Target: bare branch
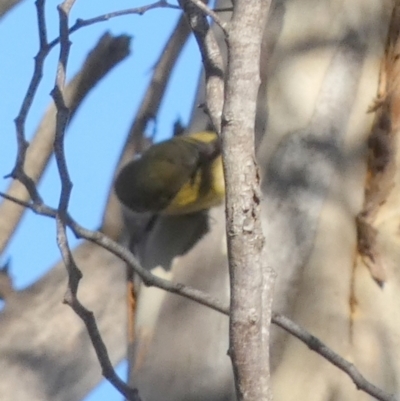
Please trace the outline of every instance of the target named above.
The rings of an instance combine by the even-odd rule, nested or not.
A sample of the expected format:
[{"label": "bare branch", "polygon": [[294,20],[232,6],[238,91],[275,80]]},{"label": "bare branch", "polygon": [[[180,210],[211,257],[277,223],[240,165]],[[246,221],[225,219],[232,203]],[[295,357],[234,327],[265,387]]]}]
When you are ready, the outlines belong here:
[{"label": "bare branch", "polygon": [[311,349],[344,372],[350,377],[358,389],[363,391],[381,401],[397,401],[397,398],[392,394],[390,394],[377,387],[365,379],[356,367],[324,344],[323,342],[289,319],[281,314],[273,313],[272,322],[288,332],[301,341]]},{"label": "bare branch", "polygon": [[203,11],[198,8],[191,0],[178,0],[188,19],[189,24],[194,34],[200,50],[205,71],[206,81],[206,87],[207,111],[215,129],[219,134],[221,131],[221,121],[222,109],[224,98],[224,84],[223,61],[219,46],[209,25]]},{"label": "bare branch", "polygon": [[32,199],[38,202],[42,202],[33,181],[25,172],[24,165],[28,144],[25,135],[25,123],[28,113],[41,80],[43,73],[43,67],[44,61],[48,53],[46,46],[47,40],[45,19],[44,0],[38,0],[35,2],[37,13],[40,47],[38,53],[35,58],[35,63],[33,75],[26,94],[23,101],[18,115],[15,120],[17,136],[18,149],[16,162],[12,172],[6,177],[11,177],[19,180],[27,189],[31,195]]},{"label": "bare branch", "polygon": [[[78,19],[73,26],[69,29],[69,33],[71,34],[84,27],[97,23],[104,22],[116,17],[128,15],[142,15],[148,11],[159,8],[180,9],[180,7],[175,5],[170,4],[165,0],[160,0],[155,2],[148,5],[118,11],[112,12],[88,19]],[[57,37],[49,43],[49,47],[52,48],[60,42],[60,37]]]},{"label": "bare branch", "polygon": [[224,108],[222,118],[222,152],[224,167],[226,190],[226,226],[231,295],[230,332],[230,348],[229,353],[232,360],[238,401],[271,400],[269,361],[270,326],[272,307],[272,298],[275,273],[266,263],[265,237],[262,231],[260,200],[261,196],[259,171],[255,161],[254,138],[257,96],[260,82],[260,73],[259,64],[263,31],[266,24],[270,1],[264,0],[249,2],[245,0],[236,0],[227,42],[228,52],[228,67],[227,71]]},{"label": "bare branch", "polygon": [[[108,13],[88,19],[77,19],[73,26],[69,29],[69,33],[71,34],[84,27],[98,23],[104,22],[117,17],[128,15],[142,15],[151,10],[159,8],[165,8],[177,10],[181,10],[181,7],[169,3],[165,0],[160,0],[144,6],[126,9]],[[213,18],[216,23],[217,23],[226,35],[227,32],[226,27],[226,23],[219,18],[216,12],[227,12],[232,11],[232,8],[224,8],[212,10],[199,0],[193,0],[193,3],[207,15]],[[48,44],[50,49],[59,43],[60,39],[59,37],[54,39]]]},{"label": "bare branch", "polygon": [[99,362],[101,366],[103,376],[125,397],[129,400],[134,401],[141,401],[137,390],[130,387],[119,378],[115,371],[109,358],[107,349],[101,336],[93,313],[85,308],[75,296],[66,302],[83,321],[89,334]]},{"label": "bare branch", "polygon": [[66,222],[68,210],[68,205],[72,188],[72,183],[69,176],[64,149],[64,141],[65,131],[69,117],[69,110],[65,102],[65,78],[70,46],[68,26],[68,17],[75,0],[65,0],[58,8],[60,20],[60,55],[57,70],[56,83],[52,93],[57,110],[56,129],[54,144],[54,151],[62,186],[58,208],[56,213],[57,233],[57,241],[65,265],[68,273],[68,290],[65,296],[64,300],[84,322],[102,368],[103,374],[120,393],[129,400],[136,401],[140,400],[138,392],[127,385],[117,376],[110,361],[107,350],[100,335],[93,313],[87,310],[80,302],[77,297],[77,293],[80,279],[82,278],[82,274],[75,262],[69,246],[66,231]]},{"label": "bare branch", "polygon": [[164,0],[160,0],[145,6],[137,7],[118,11],[112,12],[105,14],[92,18],[84,20],[85,19],[78,19],[72,27],[71,26],[70,33],[71,33],[83,27],[100,22],[103,22],[116,17],[135,14],[142,15],[148,11],[158,8],[166,8],[179,10],[180,8],[179,6],[173,5]]},{"label": "bare branch", "polygon": [[[213,297],[197,289],[178,283],[174,283],[154,275],[149,271],[142,267],[133,254],[125,247],[114,241],[99,231],[94,231],[83,228],[68,215],[66,217],[66,224],[72,231],[77,238],[81,239],[85,239],[107,250],[121,259],[140,277],[146,286],[153,286],[184,297],[194,301],[222,313],[228,315],[229,308]],[[44,204],[38,204],[26,202],[0,192],[0,195],[6,199],[17,204],[30,209],[37,214],[55,219],[58,213],[56,209],[50,207]]]},{"label": "bare branch", "polygon": [[[64,215],[67,211],[70,196],[72,188],[72,183],[69,176],[65,157],[64,146],[64,137],[69,118],[69,109],[65,102],[65,81],[67,64],[71,43],[69,39],[68,24],[68,14],[73,5],[76,0],[65,0],[62,4],[58,6],[60,25],[60,54],[57,69],[55,86],[51,94],[54,100],[57,109],[56,122],[56,128],[54,144],[54,151],[62,186],[59,204],[59,214]],[[57,222],[62,223],[62,221]]]}]

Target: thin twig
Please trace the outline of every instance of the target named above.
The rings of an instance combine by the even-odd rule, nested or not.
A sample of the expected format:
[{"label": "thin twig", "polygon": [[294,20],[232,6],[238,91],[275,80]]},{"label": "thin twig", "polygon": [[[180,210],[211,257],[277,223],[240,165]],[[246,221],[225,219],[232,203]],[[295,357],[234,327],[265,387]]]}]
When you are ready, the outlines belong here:
[{"label": "thin twig", "polygon": [[[23,171],[23,167],[26,151],[28,144],[25,137],[25,125],[26,119],[42,77],[43,75],[43,67],[44,61],[48,53],[46,46],[47,42],[46,26],[45,21],[45,9],[44,11],[45,0],[37,0],[35,3],[37,12],[39,41],[40,45],[39,50],[35,58],[34,72],[21,106],[19,113],[15,120],[17,133],[18,147],[17,160],[15,168],[15,173],[16,175],[18,170]],[[13,173],[9,174],[14,177]]]},{"label": "thin twig", "polygon": [[[84,27],[98,23],[104,22],[117,17],[129,15],[142,15],[151,10],[159,8],[165,8],[177,10],[181,10],[181,7],[169,3],[165,0],[160,0],[144,6],[126,9],[99,15],[99,16],[87,19],[77,19],[73,26],[69,30],[70,35],[71,34]],[[227,34],[226,23],[220,19],[216,13],[221,12],[231,12],[233,7],[219,8],[213,10],[197,0],[193,0],[196,5],[206,14],[213,18],[215,21],[221,28],[225,34]],[[48,46],[51,48],[58,44],[61,39],[58,37],[49,42]]]},{"label": "thin twig", "polygon": [[100,333],[93,313],[83,306],[78,299],[75,297],[66,302],[82,320],[84,323],[95,350],[99,362],[101,366],[103,375],[123,396],[132,401],[141,401],[137,389],[130,387],[118,377],[113,367],[109,357],[108,352]]},{"label": "thin twig", "polygon": [[[47,46],[47,36],[45,16],[45,0],[37,0],[35,3],[37,15],[38,27],[38,33],[40,46],[38,52],[35,57],[34,70],[27,90],[23,100],[18,114],[14,121],[16,126],[16,134],[18,149],[15,164],[11,173],[5,176],[5,178],[13,178],[19,181],[27,190],[32,199],[37,203],[42,203],[42,200],[38,192],[34,181],[25,171],[25,165],[26,155],[29,143],[26,139],[25,132],[25,125],[28,114],[43,75],[43,67],[45,59],[48,53]],[[0,229],[0,231],[6,231],[0,235],[0,253],[4,248],[16,226],[19,220],[15,224],[8,222],[5,230]]]},{"label": "thin twig", "polygon": [[363,391],[381,401],[398,401],[395,396],[384,391],[365,379],[358,369],[351,363],[342,357],[327,346],[319,339],[308,332],[303,328],[283,315],[277,313],[273,313],[272,322],[288,332],[301,341],[311,349],[344,372],[350,377],[358,389]]},{"label": "thin twig", "polygon": [[25,132],[25,125],[26,119],[43,75],[43,69],[44,61],[49,51],[46,45],[47,43],[47,38],[45,18],[45,0],[37,0],[35,3],[37,12],[39,41],[40,43],[39,51],[35,57],[34,71],[29,85],[18,115],[15,119],[18,148],[16,163],[12,171],[6,178],[11,177],[20,181],[27,189],[36,202],[43,202],[38,193],[34,181],[24,172],[24,165],[26,153],[29,144],[26,139]]},{"label": "thin twig", "polygon": [[197,41],[201,54],[205,71],[206,81],[206,92],[207,106],[206,110],[217,133],[221,133],[221,119],[224,96],[224,72],[222,56],[219,46],[205,16],[203,11],[198,8],[191,0],[178,0],[180,5],[188,18],[189,24]]},{"label": "thin twig", "polygon": [[[92,231],[84,228],[77,223],[68,215],[66,223],[78,239],[85,239],[102,247],[123,260],[143,281],[146,286],[153,286],[186,298],[201,304],[225,315],[229,317],[229,306],[224,304],[214,297],[202,291],[180,283],[175,283],[154,275],[149,271],[143,268],[132,253],[126,248],[115,242],[99,231]],[[321,341],[306,330],[288,318],[278,313],[272,313],[272,323],[273,323],[297,338],[312,350],[319,354],[329,362],[336,366],[349,376],[355,384],[359,390],[363,391],[381,401],[398,401],[395,396],[380,389],[367,380],[365,378],[354,365],[347,361]],[[28,208],[39,215],[55,219],[57,214],[57,210],[43,204],[37,204],[30,202],[25,202],[0,192],[0,196],[21,206]]]},{"label": "thin twig", "polygon": [[79,282],[82,276],[73,259],[68,244],[66,230],[65,217],[67,213],[70,196],[72,188],[72,184],[69,175],[65,157],[64,144],[65,131],[69,117],[69,109],[65,103],[65,78],[70,46],[68,27],[68,18],[69,12],[76,0],[67,0],[58,6],[60,25],[60,54],[57,69],[55,86],[51,94],[57,109],[56,122],[56,129],[54,143],[54,151],[61,182],[61,193],[56,217],[57,233],[57,242],[59,247],[68,272],[69,281],[68,290],[65,300],[69,305],[73,304],[73,300],[76,296]]},{"label": "thin twig", "polygon": [[60,23],[60,54],[57,68],[56,81],[52,94],[57,109],[56,128],[54,143],[54,151],[62,186],[58,208],[55,215],[57,228],[57,242],[68,273],[68,289],[64,300],[84,322],[102,368],[102,373],[115,387],[123,396],[132,401],[140,401],[137,390],[129,388],[116,374],[108,356],[107,350],[99,332],[93,313],[85,308],[80,302],[77,297],[78,286],[82,275],[73,258],[68,242],[66,230],[68,215],[68,206],[72,188],[72,183],[70,179],[65,156],[64,145],[65,130],[69,119],[69,110],[65,102],[65,78],[70,46],[68,24],[69,13],[76,0],[66,0],[58,7]]},{"label": "thin twig", "polygon": [[70,179],[65,158],[64,145],[64,139],[66,127],[69,119],[69,109],[65,102],[65,88],[66,70],[71,43],[69,39],[68,22],[68,14],[73,5],[76,0],[66,0],[58,7],[60,23],[60,52],[59,61],[57,66],[56,81],[55,86],[51,93],[57,109],[56,122],[56,128],[54,144],[54,151],[58,169],[62,185],[58,210],[60,214],[65,214],[67,210],[72,187],[72,183]]},{"label": "thin twig", "polygon": [[[73,26],[69,30],[69,35],[84,27],[94,24],[107,21],[113,18],[128,15],[142,15],[148,11],[159,8],[180,9],[180,7],[175,5],[170,4],[164,0],[160,0],[153,3],[144,6],[127,9],[108,13],[95,17],[87,19],[77,19]],[[53,47],[60,42],[60,37],[57,37],[49,43],[49,47]]]},{"label": "thin twig", "polygon": [[[102,247],[118,257],[126,263],[132,271],[138,275],[146,286],[153,286],[184,297],[227,315],[229,314],[229,307],[210,295],[189,286],[179,283],[175,283],[156,276],[146,269],[142,267],[133,254],[125,247],[114,241],[100,231],[95,231],[89,230],[81,226],[68,215],[66,217],[66,224],[78,239],[85,239]],[[28,208],[39,215],[56,219],[58,211],[44,204],[37,204],[17,199],[7,194],[0,192],[0,196],[21,206]]]}]

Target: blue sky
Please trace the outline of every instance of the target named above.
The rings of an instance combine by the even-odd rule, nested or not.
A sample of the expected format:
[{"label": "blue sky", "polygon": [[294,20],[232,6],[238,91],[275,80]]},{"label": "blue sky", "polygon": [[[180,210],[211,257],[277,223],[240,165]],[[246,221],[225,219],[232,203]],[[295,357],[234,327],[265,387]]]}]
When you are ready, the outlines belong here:
[{"label": "blue sky", "polygon": [[[108,31],[115,35],[126,34],[132,36],[132,54],[115,68],[90,94],[83,103],[69,127],[66,142],[67,161],[74,186],[69,209],[73,217],[86,227],[94,229],[99,225],[115,166],[129,128],[151,75],[152,68],[179,15],[179,11],[167,9],[150,10],[142,16],[130,15],[83,28],[71,36],[72,44],[68,68],[68,77],[73,76],[79,69],[87,54],[104,32]],[[16,147],[14,119],[17,115],[33,71],[33,59],[38,49],[36,12],[33,1],[25,1],[5,16],[0,22],[0,94],[1,145],[0,150],[0,177],[10,173],[15,161]],[[16,289],[25,288],[44,274],[60,257],[55,238],[55,222],[27,211],[13,239],[2,258],[2,263],[9,258]],[[175,70],[157,121],[156,139],[161,140],[170,134],[174,122],[179,118],[187,124],[200,69],[200,58],[193,37],[189,42]],[[49,94],[54,84],[56,65],[59,48],[55,47],[46,60],[43,79],[27,119],[26,130],[28,137],[32,136],[51,99]],[[71,25],[79,18],[90,18],[104,13],[144,5],[144,2],[121,0],[113,2],[90,2],[77,0],[71,14]],[[54,161],[52,160],[38,189],[46,202],[54,207],[57,203],[60,187]],[[87,401],[119,401],[123,398],[108,384],[102,384],[89,395]],[[57,36],[58,26],[57,2],[48,1],[46,11],[49,41]],[[0,178],[0,191],[5,191],[10,180]],[[124,376],[127,364],[122,364],[118,371]],[[78,241],[71,237],[71,245],[76,246]]]}]

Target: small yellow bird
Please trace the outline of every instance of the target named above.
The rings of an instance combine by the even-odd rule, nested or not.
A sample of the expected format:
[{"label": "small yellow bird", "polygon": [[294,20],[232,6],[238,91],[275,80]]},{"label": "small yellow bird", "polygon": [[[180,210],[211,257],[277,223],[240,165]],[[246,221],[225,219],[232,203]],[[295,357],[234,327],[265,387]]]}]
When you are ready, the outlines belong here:
[{"label": "small yellow bird", "polygon": [[120,201],[127,207],[135,212],[150,212],[168,215],[182,215],[208,209],[221,203],[225,195],[225,190],[222,166],[220,143],[218,136],[213,132],[205,131],[181,136],[153,145],[139,158],[128,163],[119,173],[115,182],[115,191]]}]

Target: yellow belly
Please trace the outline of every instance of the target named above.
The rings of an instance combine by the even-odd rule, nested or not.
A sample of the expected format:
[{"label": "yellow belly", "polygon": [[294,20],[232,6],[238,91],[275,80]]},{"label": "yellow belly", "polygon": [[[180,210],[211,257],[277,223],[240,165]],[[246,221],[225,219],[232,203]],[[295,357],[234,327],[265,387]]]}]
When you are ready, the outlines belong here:
[{"label": "yellow belly", "polygon": [[221,155],[215,159],[210,168],[212,169],[211,177],[211,181],[206,191],[202,190],[201,186],[203,178],[200,170],[194,177],[185,184],[182,187],[167,207],[162,212],[162,214],[169,215],[176,215],[192,213],[207,209],[221,204],[224,199],[225,193],[225,189]]}]

